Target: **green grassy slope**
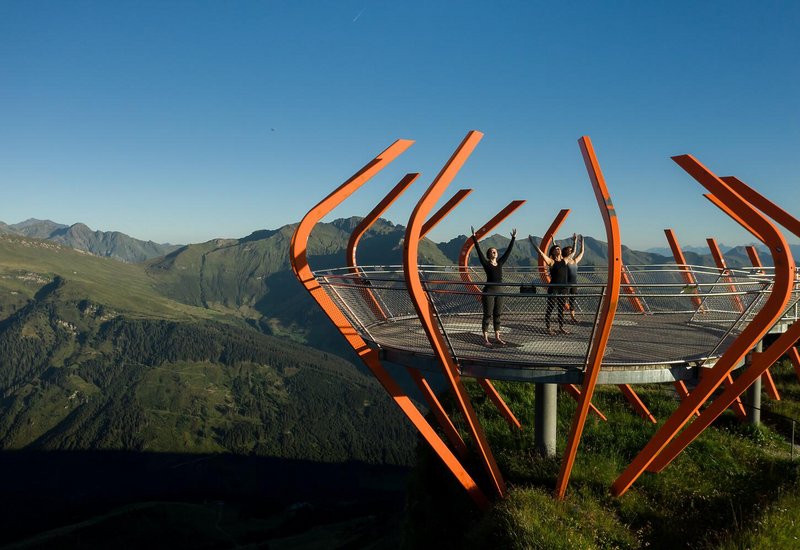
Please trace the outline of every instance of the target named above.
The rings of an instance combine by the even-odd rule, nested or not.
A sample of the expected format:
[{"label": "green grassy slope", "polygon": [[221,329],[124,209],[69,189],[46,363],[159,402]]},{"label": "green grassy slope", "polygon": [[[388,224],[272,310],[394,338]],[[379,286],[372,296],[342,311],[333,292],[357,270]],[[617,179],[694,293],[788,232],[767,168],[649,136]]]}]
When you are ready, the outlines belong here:
[{"label": "green grassy slope", "polygon": [[410,428],[377,383],[342,359],[252,330],[237,317],[178,302],[162,295],[144,267],[93,257],[45,241],[3,236],[0,245],[0,449],[121,449],[166,452],[228,452],[327,461],[356,459],[371,463],[409,464],[413,438]]},{"label": "green grassy slope", "polygon": [[[498,388],[526,428],[521,432],[512,432],[480,391],[470,383],[470,391],[509,489],[509,498],[495,504],[487,514],[478,514],[464,493],[427,449],[421,449],[410,498],[407,545],[444,543],[467,548],[571,548],[791,548],[800,532],[795,517],[786,510],[800,499],[800,462],[792,460],[788,433],[765,413],[767,425],[757,429],[737,422],[732,413],[726,413],[661,474],[644,474],[624,497],[614,499],[608,491],[612,483],[656,429],[633,413],[616,387],[600,387],[594,402],[608,417],[608,423],[589,416],[565,501],[552,498],[559,460],[539,458],[533,451],[533,385],[498,383]],[[666,386],[643,386],[636,389],[661,423],[675,408],[678,400]],[[575,405],[571,398],[559,394],[558,453],[562,453]],[[788,364],[773,368],[785,393],[782,403],[794,400],[798,383]]]}]

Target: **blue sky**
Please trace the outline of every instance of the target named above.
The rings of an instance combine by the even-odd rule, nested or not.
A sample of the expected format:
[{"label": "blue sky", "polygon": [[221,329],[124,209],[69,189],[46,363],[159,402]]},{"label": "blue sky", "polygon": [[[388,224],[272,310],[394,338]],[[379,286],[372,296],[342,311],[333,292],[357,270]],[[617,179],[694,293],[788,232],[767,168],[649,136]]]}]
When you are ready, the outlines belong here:
[{"label": "blue sky", "polygon": [[576,142],[581,135],[591,135],[618,213],[624,244],[640,249],[664,245],[663,228],[673,227],[683,245],[701,245],[709,235],[728,245],[753,241],[702,197],[704,190],[668,158],[690,152],[720,175],[736,175],[800,217],[800,2],[390,2],[386,1],[136,2],[1,1],[0,10],[0,220],[11,223],[34,217],[123,232],[138,238],[177,244],[244,235],[298,221],[310,207],[397,138],[415,139],[416,144],[330,217],[363,215],[408,171],[423,175],[386,216],[405,225],[413,205],[469,129],[486,134],[446,196],[464,186],[475,191],[431,236],[443,241],[483,223],[514,198],[529,202],[498,230],[541,235],[561,207],[573,209],[559,237],[576,232],[603,238],[603,227]]}]

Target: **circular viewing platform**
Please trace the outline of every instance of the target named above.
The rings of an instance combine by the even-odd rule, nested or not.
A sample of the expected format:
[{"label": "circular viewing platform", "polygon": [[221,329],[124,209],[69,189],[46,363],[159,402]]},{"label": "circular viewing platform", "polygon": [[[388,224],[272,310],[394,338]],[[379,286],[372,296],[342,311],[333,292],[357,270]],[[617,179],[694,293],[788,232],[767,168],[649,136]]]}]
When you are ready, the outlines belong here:
[{"label": "circular viewing platform", "polygon": [[[544,273],[535,268],[504,268],[504,283],[485,287],[481,268],[465,270],[456,266],[421,266],[423,286],[441,332],[463,375],[493,379],[553,383],[581,383],[607,278],[606,268],[581,268],[577,285],[561,287],[547,284]],[[598,381],[602,384],[665,382],[696,377],[695,367],[711,367],[760,309],[768,296],[773,279],[771,270],[725,270],[695,266],[625,266],[620,296]],[[438,370],[435,356],[409,296],[401,266],[372,266],[314,272],[317,281],[363,338],[378,349],[386,360],[424,370]],[[500,334],[505,345],[484,346],[482,319],[482,294],[503,301]],[[800,291],[796,286],[782,322],[774,329],[783,332],[786,323],[797,319]],[[490,322],[488,330],[491,337],[495,332]]]}]

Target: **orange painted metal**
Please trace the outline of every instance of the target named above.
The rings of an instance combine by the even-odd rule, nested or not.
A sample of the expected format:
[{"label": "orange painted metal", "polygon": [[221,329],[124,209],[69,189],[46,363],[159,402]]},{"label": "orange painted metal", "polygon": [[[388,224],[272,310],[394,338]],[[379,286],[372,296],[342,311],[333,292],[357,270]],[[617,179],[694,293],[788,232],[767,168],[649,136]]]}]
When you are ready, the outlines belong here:
[{"label": "orange painted metal", "polygon": [[587,135],[579,139],[579,144],[605,226],[608,245],[608,267],[607,286],[602,301],[595,331],[587,361],[581,395],[573,419],[556,485],[556,493],[560,499],[564,497],[591,402],[616,311],[620,292],[622,257],[621,244],[617,216],[591,142]]},{"label": "orange painted metal", "polygon": [[320,220],[409,147],[414,143],[409,140],[398,140],[376,157],[308,212],[294,232],[290,247],[290,258],[292,269],[301,283],[330,319],[398,406],[413,424],[478,506],[482,508],[488,507],[489,502],[486,496],[457,458],[383,366],[375,349],[369,347],[319,284],[309,266],[307,256],[307,245],[312,229]]},{"label": "orange painted metal", "polygon": [[471,131],[465,138],[434,180],[414,209],[408,223],[404,243],[404,273],[408,291],[426,335],[439,362],[446,380],[454,396],[472,437],[495,493],[502,497],[506,496],[506,486],[462,381],[455,360],[451,354],[446,340],[438,328],[433,307],[422,285],[418,264],[419,238],[425,219],[482,137],[481,132]]},{"label": "orange painted metal", "polygon": [[[576,385],[572,384],[562,384],[560,387],[570,396],[577,401],[581,395],[581,391]],[[590,411],[602,420],[607,422],[607,417],[594,405],[590,403]]]},{"label": "orange painted metal", "polygon": [[[683,380],[678,380],[674,382],[674,386],[679,397],[682,402],[689,394],[688,388]],[[699,410],[695,410],[694,413],[695,416],[699,416]]]},{"label": "orange painted metal", "polygon": [[458,191],[434,214],[430,218],[423,226],[420,236],[420,239],[424,238],[429,232],[461,202],[472,192],[472,189],[462,189]]},{"label": "orange painted metal", "polygon": [[522,425],[502,398],[499,393],[489,380],[482,378],[477,378],[477,382],[484,390],[487,395],[497,408],[503,418],[508,422],[510,426],[522,430]]},{"label": "orange painted metal", "polygon": [[[745,420],[747,417],[747,412],[741,399],[738,395],[737,397],[731,404],[730,408],[736,415],[740,420]],[[723,381],[722,387],[726,388],[731,386],[735,382],[732,376],[729,372]]]},{"label": "orange painted metal", "polygon": [[[687,285],[696,285],[697,283],[695,276],[687,265],[686,260],[675,235],[672,229],[665,229],[664,232],[676,262],[681,270],[683,278]],[[694,296],[692,299],[693,304],[699,309],[702,305],[702,299],[698,296]]]},{"label": "orange painted metal", "polygon": [[621,272],[622,291],[626,294],[633,308],[640,313],[645,313],[645,308],[640,298],[636,296],[636,290],[631,284],[631,280],[627,269],[624,265]]},{"label": "orange painted metal", "polygon": [[[736,292],[736,288],[731,277],[729,275],[729,270],[722,253],[715,239],[713,238],[707,238],[707,242],[713,258],[720,272],[721,276],[725,278],[730,284],[729,288],[730,292]],[[743,313],[745,310],[743,303],[738,295],[732,295],[733,301],[736,308],[739,313]]]},{"label": "orange painted metal", "polygon": [[[379,203],[354,229],[349,238],[346,250],[346,262],[351,273],[355,274],[359,273],[357,258],[357,247],[360,240],[363,235],[389,207],[417,178],[419,174],[414,173],[405,175]],[[387,320],[386,313],[370,289],[366,286],[360,291],[372,311],[379,319]],[[369,283],[365,278],[363,283]]]},{"label": "orange painted metal", "polygon": [[752,265],[755,267],[760,268],[762,265],[757,249],[751,245],[747,245],[746,248],[747,253]]},{"label": "orange painted metal", "polygon": [[634,409],[638,415],[654,424],[658,422],[638,395],[629,384],[620,384],[618,386],[629,403]]},{"label": "orange painted metal", "polygon": [[349,238],[346,250],[346,257],[347,265],[351,270],[352,273],[357,273],[358,264],[356,255],[358,243],[363,235],[380,217],[408,188],[418,177],[419,173],[411,173],[405,175],[385,197],[372,210],[354,229]]},{"label": "orange painted metal", "polygon": [[[570,212],[570,209],[561,209],[543,236],[539,248],[546,254],[548,253],[548,249],[553,241],[558,230],[561,226]],[[537,257],[537,263],[539,270],[539,274],[541,279],[544,284],[549,284],[550,280],[549,273],[546,268],[544,260],[539,254],[535,254]]]},{"label": "orange painted metal", "polygon": [[726,214],[733,219],[747,231],[756,236],[759,241],[765,242],[756,229],[751,226],[715,196],[712,194],[704,194],[705,199],[706,198]]},{"label": "orange painted metal", "polygon": [[448,439],[455,450],[456,454],[462,459],[466,459],[468,455],[468,451],[464,442],[441,403],[427,381],[417,369],[409,367],[406,370],[422,394],[430,409],[433,413]]},{"label": "orange painted metal", "polygon": [[788,354],[798,379],[800,379],[800,353],[796,347],[791,347]]},{"label": "orange painted metal", "polygon": [[[781,400],[780,394],[769,370],[766,370],[762,377],[762,382],[767,395],[774,400]],[[762,268],[763,266],[755,248],[749,245],[748,250],[748,254],[750,255],[751,263],[755,268]],[[736,400],[741,404],[741,399]],[[722,178],[724,182],[728,178]],[[751,254],[749,249],[753,249]]]},{"label": "orange painted metal", "polygon": [[[703,376],[694,390],[678,407],[614,483],[611,488],[614,495],[623,495],[646,469],[658,471],[671,461],[741,394],[756,379],[752,375],[758,371],[757,378],[770,364],[761,359],[771,353],[756,354],[751,365],[684,430],[680,432],[698,408],[710,398],[733,368],[741,362],[745,356],[781,316],[789,300],[792,288],[794,264],[785,239],[774,225],[751,205],[754,201],[745,199],[690,155],[672,157],[675,162],[757,231],[768,242],[776,267],[772,289],[766,303],[710,370]],[[787,336],[791,330],[780,338]]]},{"label": "orange painted metal", "polygon": [[[469,235],[461,247],[458,263],[460,270],[461,279],[467,284],[466,290],[480,294],[480,289],[474,284],[469,274],[469,257],[474,247],[473,239]],[[478,241],[500,224],[526,202],[525,200],[513,200],[474,233]]]}]

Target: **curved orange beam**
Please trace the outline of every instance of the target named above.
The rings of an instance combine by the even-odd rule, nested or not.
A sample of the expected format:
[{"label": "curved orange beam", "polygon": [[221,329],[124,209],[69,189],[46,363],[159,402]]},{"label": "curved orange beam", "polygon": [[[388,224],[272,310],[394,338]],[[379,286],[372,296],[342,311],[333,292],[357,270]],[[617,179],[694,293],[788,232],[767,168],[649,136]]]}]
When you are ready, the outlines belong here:
[{"label": "curved orange beam", "polygon": [[419,173],[410,173],[405,175],[385,197],[362,220],[354,229],[349,238],[346,250],[346,262],[352,273],[357,273],[358,264],[356,255],[358,243],[363,235],[380,217],[407,189],[418,177]]},{"label": "curved orange beam", "polygon": [[[561,209],[543,236],[540,245],[541,250],[546,253],[548,253],[548,249],[556,234],[570,212],[570,209]],[[541,279],[544,284],[548,284],[550,280],[548,271],[545,267],[544,259],[537,253],[537,264],[539,268],[539,274]]]},{"label": "curved orange beam", "polygon": [[435,319],[435,313],[421,282],[418,264],[418,253],[420,236],[425,219],[482,137],[480,132],[470,131],[429,187],[414,209],[409,220],[404,241],[404,273],[408,291],[424,330],[433,350],[441,365],[443,373],[466,423],[495,492],[503,498],[506,493],[506,486],[492,453],[486,438],[459,374],[457,365],[449,350],[448,345],[438,328]]},{"label": "curved orange beam", "polygon": [[[389,207],[416,179],[420,174],[412,173],[403,177],[398,183],[354,229],[349,238],[346,250],[346,262],[350,272],[354,274],[358,274],[358,264],[356,254],[358,243],[363,235]],[[360,291],[371,309],[378,319],[387,320],[387,315],[371,290],[367,286]],[[363,283],[369,283],[364,278]]]},{"label": "curved orange beam", "polygon": [[[753,353],[750,365],[711,405],[704,410],[700,418],[689,427],[694,429],[696,423],[703,422],[694,431],[701,431],[721,414],[717,411],[721,405],[738,397],[760,376],[768,372],[767,369],[775,363],[784,353],[789,352],[791,356],[794,345],[800,337],[800,323],[796,322],[762,353]],[[739,180],[732,177],[720,178],[745,200],[800,237],[800,222],[795,218]],[[652,471],[661,471],[693,440],[687,430],[677,437],[652,465]],[[790,252],[786,252],[789,262],[781,268],[782,274],[793,280],[795,265]],[[775,274],[777,284],[779,273],[777,262]],[[776,258],[773,251],[773,258],[777,260],[782,258]]]},{"label": "curved orange beam", "polygon": [[377,173],[414,143],[409,140],[397,140],[307,213],[294,232],[290,247],[290,260],[293,271],[301,283],[330,319],[395,402],[406,415],[476,503],[481,509],[488,506],[488,499],[456,457],[413,403],[382,365],[376,350],[369,347],[319,284],[309,266],[307,256],[307,245],[312,229],[319,221]]},{"label": "curved orange beam", "polygon": [[742,226],[745,230],[754,235],[759,241],[764,242],[764,240],[755,229],[715,196],[711,193],[702,195],[706,198],[713,204]]},{"label": "curved orange beam", "polygon": [[[728,268],[723,255],[715,239],[713,238],[707,238],[707,242],[713,258],[717,266],[723,274],[727,272]],[[763,376],[764,387],[767,393],[772,399],[777,400],[781,399],[779,391],[768,369]],[[745,310],[744,305],[738,295],[731,295],[738,312],[743,313]],[[723,276],[731,283],[729,290],[732,292],[737,292],[731,276]],[[731,378],[730,383],[734,382]]]},{"label": "curved orange beam", "polygon": [[472,189],[461,189],[450,199],[424,224],[420,236],[420,240],[424,237],[445,217],[472,192]]},{"label": "curved orange beam", "polygon": [[601,304],[595,332],[587,362],[582,389],[571,427],[556,486],[556,492],[559,498],[563,498],[565,493],[590,406],[605,350],[607,345],[618,303],[620,292],[622,257],[621,243],[617,216],[589,136],[584,136],[578,141],[605,226],[608,245],[608,264],[607,287]]},{"label": "curved orange beam", "polygon": [[721,412],[728,408],[753,380],[745,385],[748,374],[756,370],[752,366],[739,376],[688,428],[678,435],[699,407],[709,399],[731,371],[766,333],[782,314],[791,294],[793,279],[788,268],[794,265],[785,238],[775,226],[728,185],[690,155],[672,157],[676,163],[753,227],[768,243],[776,265],[775,278],[770,296],[762,308],[711,369],[701,379],[690,395],[684,400],[612,485],[612,492],[616,495],[624,494],[642,473],[652,465],[655,470],[667,464],[701,433]]}]

